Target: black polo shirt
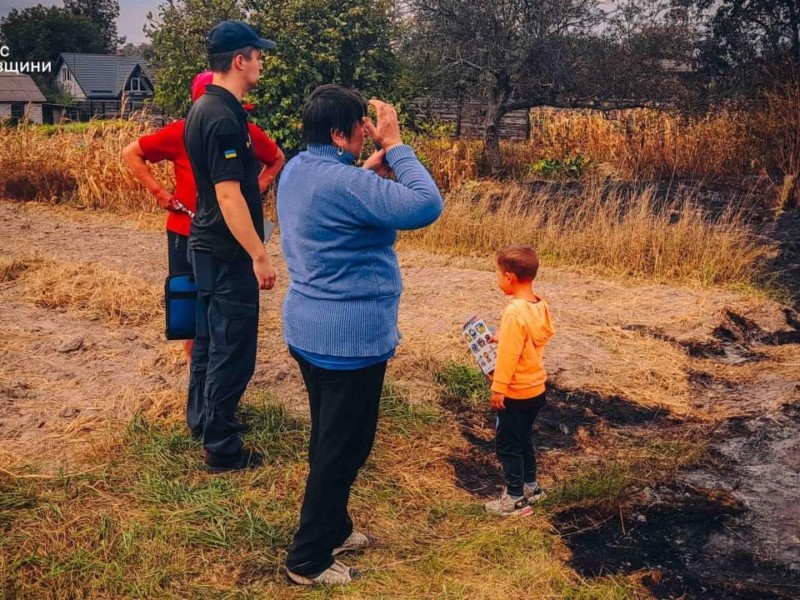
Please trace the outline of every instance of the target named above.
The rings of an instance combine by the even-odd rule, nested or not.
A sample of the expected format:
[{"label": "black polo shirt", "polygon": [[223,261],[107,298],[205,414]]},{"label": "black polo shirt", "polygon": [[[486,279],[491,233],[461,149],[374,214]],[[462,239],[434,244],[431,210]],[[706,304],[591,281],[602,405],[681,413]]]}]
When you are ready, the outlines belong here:
[{"label": "black polo shirt", "polygon": [[197,186],[197,210],[192,222],[189,244],[192,250],[209,251],[222,260],[231,261],[248,257],[246,252],[237,241],[224,221],[216,196],[215,184],[225,181],[235,180],[240,182],[241,192],[247,204],[253,224],[260,238],[264,239],[263,205],[258,183],[259,164],[255,156],[247,126],[247,113],[234,95],[224,88],[208,84],[206,93],[193,105],[186,118],[185,143]]}]

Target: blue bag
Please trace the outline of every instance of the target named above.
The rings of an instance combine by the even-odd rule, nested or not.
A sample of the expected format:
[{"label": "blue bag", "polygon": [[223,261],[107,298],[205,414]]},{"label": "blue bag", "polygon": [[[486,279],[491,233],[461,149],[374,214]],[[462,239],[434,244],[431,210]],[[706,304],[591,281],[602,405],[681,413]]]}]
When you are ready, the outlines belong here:
[{"label": "blue bag", "polygon": [[183,274],[167,276],[165,287],[166,337],[170,340],[177,340],[194,339],[196,332],[196,312],[197,288],[192,274]]}]

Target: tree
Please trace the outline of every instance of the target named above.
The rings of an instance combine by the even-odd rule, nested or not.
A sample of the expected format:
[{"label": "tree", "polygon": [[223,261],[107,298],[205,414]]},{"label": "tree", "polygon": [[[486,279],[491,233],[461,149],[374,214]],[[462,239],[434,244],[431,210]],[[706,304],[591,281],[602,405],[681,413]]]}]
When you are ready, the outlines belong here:
[{"label": "tree", "polygon": [[299,148],[301,110],[306,97],[317,85],[333,82],[358,89],[366,94],[385,93],[391,86],[395,65],[390,43],[389,0],[341,0],[335,3],[327,0],[291,0],[268,4],[255,0],[228,0],[212,3],[205,0],[170,0],[158,8],[158,17],[150,16],[146,31],[152,42],[152,56],[158,79],[156,101],[169,114],[182,117],[190,106],[189,88],[192,76],[208,67],[205,44],[207,33],[214,24],[224,19],[243,19],[257,27],[263,36],[277,41],[277,48],[265,55],[265,67],[258,87],[250,97],[258,107],[253,118],[289,152]]},{"label": "tree", "polygon": [[357,89],[366,95],[385,95],[389,93],[396,70],[396,64],[391,47],[392,26],[389,17],[390,3],[386,0],[289,0],[266,7],[256,0],[248,0],[253,11],[252,20],[266,36],[276,41],[277,49],[269,55],[259,86],[254,95],[260,109],[257,119],[290,153],[300,147],[301,110],[306,97],[317,86],[326,83],[336,83]]},{"label": "tree", "polygon": [[221,20],[244,19],[244,13],[238,0],[223,0],[213,3],[206,0],[169,0],[158,7],[156,16],[148,12],[148,23],[144,29],[151,42],[151,64],[155,69],[157,80],[155,101],[167,114],[178,117],[185,115],[191,105],[190,86],[194,75],[208,68],[206,41],[209,30]]},{"label": "tree", "polygon": [[[500,119],[510,111],[540,106],[577,107],[631,106],[664,98],[671,86],[664,86],[665,61],[671,57],[677,45],[669,41],[681,28],[666,20],[663,2],[625,2],[627,14],[615,23],[608,21],[595,0],[409,0],[414,28],[402,47],[417,67],[420,87],[440,97],[481,98],[487,106],[484,124],[484,154],[492,172],[500,172],[499,129]],[[642,6],[650,9],[646,19]]]},{"label": "tree", "polygon": [[84,17],[96,27],[102,46],[102,53],[113,54],[119,45],[124,43],[125,39],[117,36],[116,20],[119,16],[120,9],[118,0],[64,0],[64,9],[75,16]]},{"label": "tree", "polygon": [[697,47],[702,72],[711,86],[715,87],[717,95],[726,96],[757,92],[780,84],[790,70],[800,68],[800,4],[795,0],[673,0],[674,5],[702,16],[705,20],[704,35]]},{"label": "tree", "polygon": [[61,8],[38,5],[22,10],[12,9],[7,16],[0,21],[0,36],[3,44],[10,48],[10,60],[29,61],[55,61],[61,52],[104,52],[104,47],[97,28],[85,17],[79,16]]},{"label": "tree", "polygon": [[128,42],[118,48],[117,54],[123,56],[133,56],[142,57],[147,60],[151,59],[152,53],[152,46],[147,43],[135,44]]}]

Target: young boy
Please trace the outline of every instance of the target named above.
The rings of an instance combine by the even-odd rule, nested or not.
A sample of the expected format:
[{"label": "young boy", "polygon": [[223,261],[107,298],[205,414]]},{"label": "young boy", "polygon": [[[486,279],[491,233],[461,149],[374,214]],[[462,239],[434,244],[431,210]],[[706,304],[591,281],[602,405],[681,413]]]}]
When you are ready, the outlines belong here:
[{"label": "young boy", "polygon": [[486,503],[485,508],[490,512],[503,515],[519,514],[531,503],[542,499],[545,494],[536,479],[536,464],[532,426],[539,411],[546,403],[545,388],[546,374],[542,361],[544,347],[554,332],[547,304],[533,292],[532,283],[538,271],[539,263],[535,248],[528,246],[511,246],[498,251],[496,259],[496,272],[498,285],[503,292],[513,298],[502,313],[500,330],[496,338],[498,343],[496,366],[492,376],[492,407],[497,410],[496,451],[503,468],[506,489],[500,498]]}]

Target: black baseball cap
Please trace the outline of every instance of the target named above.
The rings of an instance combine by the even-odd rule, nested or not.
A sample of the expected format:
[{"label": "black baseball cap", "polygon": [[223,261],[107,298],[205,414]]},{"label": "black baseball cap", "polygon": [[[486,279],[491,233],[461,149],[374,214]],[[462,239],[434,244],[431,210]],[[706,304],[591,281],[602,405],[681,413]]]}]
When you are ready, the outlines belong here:
[{"label": "black baseball cap", "polygon": [[275,49],[276,45],[274,41],[260,37],[256,30],[247,23],[240,21],[231,20],[221,22],[212,28],[207,37],[207,50],[209,54],[214,54],[233,51],[248,46],[269,50]]}]

